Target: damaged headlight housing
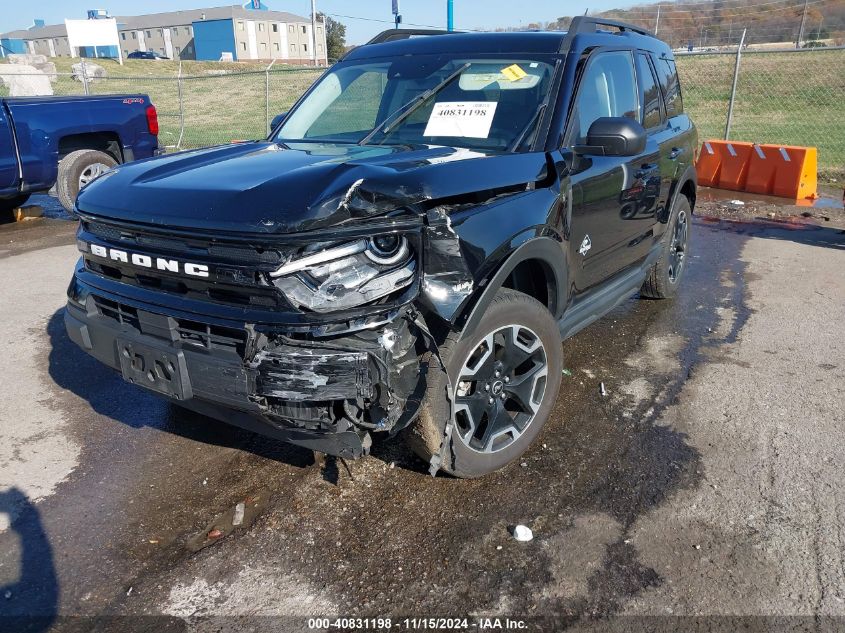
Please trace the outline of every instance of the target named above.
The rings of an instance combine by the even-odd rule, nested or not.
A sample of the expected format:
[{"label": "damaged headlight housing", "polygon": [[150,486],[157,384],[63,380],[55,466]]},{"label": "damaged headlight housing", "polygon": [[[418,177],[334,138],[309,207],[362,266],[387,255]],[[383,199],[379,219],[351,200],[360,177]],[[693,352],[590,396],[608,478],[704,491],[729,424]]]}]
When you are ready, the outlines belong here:
[{"label": "damaged headlight housing", "polygon": [[318,244],[310,246],[270,274],[274,284],[295,306],[322,313],[358,307],[389,296],[413,283],[416,270],[416,261],[407,237],[396,233],[387,233],[338,244]]}]

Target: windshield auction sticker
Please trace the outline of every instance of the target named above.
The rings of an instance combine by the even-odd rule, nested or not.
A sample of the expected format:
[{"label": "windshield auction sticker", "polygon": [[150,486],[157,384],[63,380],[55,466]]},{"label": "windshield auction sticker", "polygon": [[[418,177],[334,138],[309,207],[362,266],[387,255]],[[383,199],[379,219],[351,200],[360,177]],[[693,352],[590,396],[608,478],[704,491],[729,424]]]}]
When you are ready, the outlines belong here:
[{"label": "windshield auction sticker", "polygon": [[492,122],[498,102],[442,102],[435,104],[425,130],[423,136],[435,136],[481,138],[488,138]]}]

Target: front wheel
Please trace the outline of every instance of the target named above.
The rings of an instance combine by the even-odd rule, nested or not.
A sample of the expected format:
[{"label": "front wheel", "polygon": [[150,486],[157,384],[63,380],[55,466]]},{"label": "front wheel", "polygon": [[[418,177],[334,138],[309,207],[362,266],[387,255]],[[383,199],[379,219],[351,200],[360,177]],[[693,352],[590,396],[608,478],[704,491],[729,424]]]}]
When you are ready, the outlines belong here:
[{"label": "front wheel", "polygon": [[80,189],[92,181],[101,174],[115,166],[118,162],[109,154],[95,150],[85,149],[72,152],[66,156],[59,162],[57,183],[57,191],[59,199],[62,205],[69,213],[73,212],[75,202]]},{"label": "front wheel", "polygon": [[[561,340],[557,324],[548,309],[532,297],[510,289],[500,289],[474,331],[468,335],[451,334],[439,349],[450,378],[454,395],[454,424],[441,469],[459,477],[478,477],[500,469],[520,456],[538,435],[549,416],[560,386],[562,362]],[[429,366],[429,381],[419,418],[407,434],[409,445],[427,463],[438,452],[451,414],[446,389],[446,377],[437,360],[433,359]]]}]

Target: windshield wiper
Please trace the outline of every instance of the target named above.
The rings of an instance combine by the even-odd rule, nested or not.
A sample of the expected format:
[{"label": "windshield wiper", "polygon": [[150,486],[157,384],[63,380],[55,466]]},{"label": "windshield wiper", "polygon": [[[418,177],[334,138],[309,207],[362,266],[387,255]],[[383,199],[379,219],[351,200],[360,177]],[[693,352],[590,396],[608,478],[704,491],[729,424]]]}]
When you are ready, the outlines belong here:
[{"label": "windshield wiper", "polygon": [[[366,145],[377,133],[381,132],[387,134],[421,107],[425,102],[444,88],[471,66],[471,62],[467,62],[457,69],[438,84],[420,95],[413,100],[409,102],[387,117],[381,125],[377,126],[366,136],[357,143],[360,145]],[[391,121],[391,118],[401,113],[395,120]]]},{"label": "windshield wiper", "polygon": [[510,146],[508,149],[509,152],[515,152],[521,145],[528,134],[532,129],[545,109],[547,104],[544,102],[539,105],[535,112],[516,139]]}]

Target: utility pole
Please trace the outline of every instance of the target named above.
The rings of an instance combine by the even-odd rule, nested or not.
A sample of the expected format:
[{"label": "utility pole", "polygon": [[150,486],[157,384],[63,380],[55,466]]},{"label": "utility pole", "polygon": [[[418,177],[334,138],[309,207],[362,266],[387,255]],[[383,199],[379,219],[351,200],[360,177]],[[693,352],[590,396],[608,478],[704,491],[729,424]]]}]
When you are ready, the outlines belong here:
[{"label": "utility pole", "polygon": [[316,0],[311,0],[311,11],[312,33],[312,51],[314,62],[314,66],[318,66],[317,47],[317,42],[316,25],[317,21],[316,4]]},{"label": "utility pole", "polygon": [[399,0],[392,0],[392,12],[394,16],[395,29],[399,29],[399,25],[401,24],[402,20]]},{"label": "utility pole", "polygon": [[657,9],[657,13],[654,31],[655,36],[657,35],[658,31],[660,16],[660,5],[658,2]]},{"label": "utility pole", "polygon": [[796,49],[800,48],[800,43],[803,38],[803,34],[804,30],[808,5],[808,0],[805,0],[801,19],[798,36],[796,42]]},{"label": "utility pole", "polygon": [[454,0],[447,0],[447,31],[454,31]]}]

